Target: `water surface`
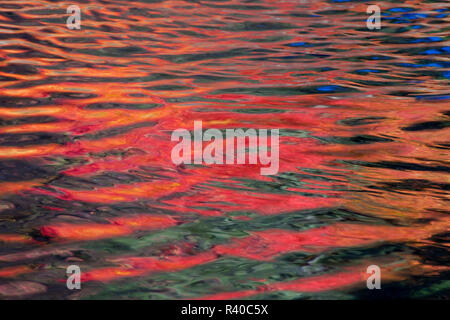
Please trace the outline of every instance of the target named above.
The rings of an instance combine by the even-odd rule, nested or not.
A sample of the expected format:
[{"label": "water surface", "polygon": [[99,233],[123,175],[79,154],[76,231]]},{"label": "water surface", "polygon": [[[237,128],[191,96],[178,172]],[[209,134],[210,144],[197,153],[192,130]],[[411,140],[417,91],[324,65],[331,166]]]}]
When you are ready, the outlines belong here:
[{"label": "water surface", "polygon": [[[366,3],[359,1],[250,0],[246,1],[77,1],[82,13],[81,30],[68,30],[66,8],[73,3],[28,0],[0,3],[0,299],[179,299],[202,298],[304,299],[449,298],[448,214],[450,117],[449,92],[450,61],[448,3],[436,1],[377,1],[382,10],[382,30],[369,30],[366,26]],[[261,176],[259,165],[174,165],[171,160],[171,132],[179,127],[192,130],[194,121],[202,120],[204,129],[252,128],[280,129],[280,170],[276,176]],[[367,266],[374,264],[381,267],[382,290],[368,290],[364,276]],[[82,269],[82,290],[66,289],[66,267],[76,264]]]}]

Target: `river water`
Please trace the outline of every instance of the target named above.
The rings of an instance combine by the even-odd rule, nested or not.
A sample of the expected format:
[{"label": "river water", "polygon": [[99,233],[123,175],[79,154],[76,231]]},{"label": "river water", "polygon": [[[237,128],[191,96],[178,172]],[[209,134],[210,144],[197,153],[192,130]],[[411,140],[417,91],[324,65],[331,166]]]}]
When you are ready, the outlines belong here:
[{"label": "river water", "polygon": [[[181,299],[201,298],[306,299],[449,298],[448,240],[449,220],[450,62],[448,2],[440,1],[379,1],[382,29],[367,29],[367,4],[361,1],[237,0],[160,1],[66,1],[1,1],[0,6],[0,299]],[[260,174],[260,164],[213,165],[197,164],[173,165],[171,133],[178,128],[193,130],[194,121],[202,121],[203,129],[279,129],[279,173],[267,177]],[[81,268],[81,291],[66,288],[66,268],[72,264]],[[67,8],[72,3],[81,8],[81,30],[66,28]],[[381,290],[369,290],[366,285],[367,267],[377,265],[381,272]]]}]

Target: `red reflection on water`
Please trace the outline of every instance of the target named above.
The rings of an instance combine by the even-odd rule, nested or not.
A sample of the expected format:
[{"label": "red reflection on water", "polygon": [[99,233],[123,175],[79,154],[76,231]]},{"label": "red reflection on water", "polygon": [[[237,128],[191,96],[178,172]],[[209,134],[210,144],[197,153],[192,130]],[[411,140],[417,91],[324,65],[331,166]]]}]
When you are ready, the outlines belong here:
[{"label": "red reflection on water", "polygon": [[[448,100],[416,100],[412,94],[447,94],[448,84],[435,64],[447,61],[443,55],[427,55],[407,50],[431,47],[429,43],[394,43],[399,38],[419,39],[433,36],[446,37],[445,29],[427,19],[418,22],[424,29],[407,28],[401,33],[391,32],[400,26],[385,20],[386,28],[376,35],[357,26],[356,17],[365,17],[365,3],[331,3],[327,1],[259,1],[258,7],[231,0],[215,5],[177,1],[114,3],[82,2],[83,28],[74,32],[53,21],[67,8],[65,3],[22,1],[14,11],[19,20],[0,15],[3,30],[0,57],[0,143],[0,161],[13,161],[1,174],[2,178],[17,172],[24,173],[0,182],[2,228],[0,261],[17,264],[0,269],[2,278],[26,277],[52,285],[62,265],[78,258],[86,271],[83,280],[108,281],[141,276],[154,272],[174,272],[228,257],[239,257],[257,261],[275,260],[282,254],[298,251],[320,253],[339,248],[361,248],[382,243],[400,243],[416,248],[437,245],[431,238],[448,231],[448,152],[449,128],[408,131],[403,128],[419,123],[448,120]],[[279,176],[261,177],[259,165],[175,166],[171,160],[171,132],[177,128],[193,129],[193,121],[202,121],[204,129],[281,129]],[[255,290],[217,294],[215,298],[239,298],[265,291],[287,290],[311,292],[334,290],[360,281],[358,270],[340,272],[264,286]],[[213,240],[202,234],[206,227],[184,231],[173,242],[187,240],[201,244],[202,252],[183,250],[160,257],[147,256],[154,242],[140,242],[139,236],[153,231],[170,232],[187,217],[218,231]],[[116,252],[91,249],[98,259],[85,261],[74,254],[97,240],[124,238],[137,250],[118,257]],[[257,220],[294,214],[307,216],[301,231],[285,230],[272,221],[263,231]],[[441,4],[410,0],[403,5],[431,13]],[[51,275],[23,265],[23,261],[39,261],[48,258]],[[20,282],[18,295],[45,292],[45,287]],[[355,92],[318,92],[304,88],[333,85],[343,86]],[[209,219],[231,219],[238,230],[218,229]],[[432,60],[420,73],[399,64],[428,64],[421,60]],[[427,266],[418,258],[419,271],[409,270],[410,275],[426,275]],[[15,286],[1,285],[0,292],[12,297]],[[356,74],[357,69],[378,69],[380,73]],[[351,211],[343,218],[333,215],[337,209]],[[323,221],[319,213],[330,209],[329,218]],[[137,180],[118,177],[110,174],[128,174]],[[381,8],[393,7],[392,3],[380,1]],[[403,252],[398,259],[416,260]],[[274,23],[272,29],[259,26],[264,22]],[[306,42],[308,46],[290,47],[295,42]],[[69,217],[85,218],[82,224]],[[29,139],[45,132],[42,139]],[[217,279],[227,275],[218,270]],[[370,59],[372,55],[390,59]],[[117,266],[105,267],[105,261]],[[249,224],[245,230],[238,223]]]},{"label": "red reflection on water", "polygon": [[167,228],[177,224],[176,220],[169,216],[161,216],[137,215],[139,216],[127,217],[121,217],[109,219],[110,224],[70,224],[68,223],[56,225],[41,226],[40,233],[44,236],[51,238],[74,241],[85,240],[93,240],[113,237],[124,236],[140,230],[147,230]]}]

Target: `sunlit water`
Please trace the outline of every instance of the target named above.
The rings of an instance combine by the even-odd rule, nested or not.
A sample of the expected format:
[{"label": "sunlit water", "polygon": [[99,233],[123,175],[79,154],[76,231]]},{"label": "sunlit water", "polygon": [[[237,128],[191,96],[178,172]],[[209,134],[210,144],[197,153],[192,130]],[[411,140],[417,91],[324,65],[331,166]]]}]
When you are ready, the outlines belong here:
[{"label": "sunlit water", "polygon": [[[73,1],[1,1],[0,12],[0,298],[103,299],[166,299],[211,298],[302,299],[447,298],[449,290],[448,217],[450,96],[449,23],[447,3],[436,1],[377,1],[382,10],[382,30],[369,30],[366,26],[366,3],[357,1],[225,1],[76,1],[82,10],[81,30],[68,30],[66,9]],[[204,128],[280,129],[280,170],[276,176],[260,176],[260,165],[174,165],[171,160],[171,132],[179,127],[192,130],[194,120],[202,120]],[[70,291],[66,286],[66,267],[77,264],[82,270],[82,289]],[[365,276],[366,268],[373,263],[381,268],[381,290],[367,290]]]}]

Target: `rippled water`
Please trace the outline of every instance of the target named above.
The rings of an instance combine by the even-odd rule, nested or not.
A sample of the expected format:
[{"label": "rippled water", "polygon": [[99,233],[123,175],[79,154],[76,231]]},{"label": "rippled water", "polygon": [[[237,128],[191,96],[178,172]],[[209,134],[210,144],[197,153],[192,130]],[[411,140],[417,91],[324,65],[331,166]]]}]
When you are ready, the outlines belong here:
[{"label": "rippled water", "polygon": [[[104,299],[113,298],[155,299],[212,298],[300,299],[449,298],[448,214],[450,117],[450,60],[448,3],[436,1],[378,1],[382,11],[382,29],[370,31],[366,26],[366,2],[352,1],[253,0],[243,1],[77,1],[82,13],[81,30],[68,30],[65,1],[1,1],[0,7],[0,298]],[[174,165],[171,160],[171,132],[179,127],[192,130],[194,120],[202,120],[204,128],[280,128],[280,172],[274,176],[260,176],[258,165]],[[380,266],[382,290],[368,290],[364,276],[367,266],[374,264]],[[82,290],[66,289],[66,267],[75,264],[82,269]]]}]

